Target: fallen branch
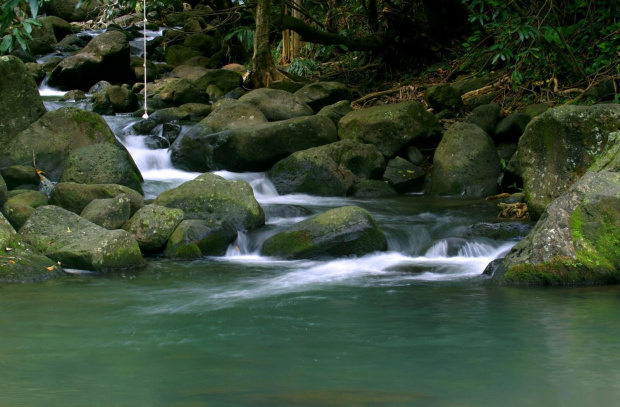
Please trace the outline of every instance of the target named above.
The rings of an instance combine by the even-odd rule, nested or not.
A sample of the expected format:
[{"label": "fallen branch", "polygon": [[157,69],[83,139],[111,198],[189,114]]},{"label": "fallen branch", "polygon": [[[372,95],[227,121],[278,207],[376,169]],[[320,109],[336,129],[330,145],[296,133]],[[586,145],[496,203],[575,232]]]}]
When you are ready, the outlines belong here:
[{"label": "fallen branch", "polygon": [[357,104],[365,101],[371,99],[378,97],[395,93],[400,91],[403,87],[399,86],[400,87],[396,87],[389,90],[376,92],[368,94],[358,99],[351,102],[353,104]]}]

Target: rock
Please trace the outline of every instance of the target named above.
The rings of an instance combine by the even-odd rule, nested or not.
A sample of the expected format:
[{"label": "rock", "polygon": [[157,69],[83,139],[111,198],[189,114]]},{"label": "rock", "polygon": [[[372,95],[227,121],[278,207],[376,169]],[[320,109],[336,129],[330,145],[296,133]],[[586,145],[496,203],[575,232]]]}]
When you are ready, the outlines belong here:
[{"label": "rock", "polygon": [[36,208],[40,206],[47,205],[47,197],[43,193],[36,191],[28,191],[12,197],[8,199],[3,208],[3,212],[6,216],[10,223],[14,226],[16,230],[19,230]]},{"label": "rock", "polygon": [[113,85],[107,81],[103,80],[96,82],[93,86],[91,86],[87,92],[89,94],[93,95],[103,91],[103,90],[108,87]]},{"label": "rock", "polygon": [[[564,106],[552,109],[531,121],[519,142],[518,155],[527,203],[533,219],[540,217],[547,205],[562,194],[594,164],[597,159],[605,160],[606,153],[615,146],[620,149],[620,142],[618,132],[618,124],[620,120],[620,105],[595,105],[593,106]],[[620,167],[611,170],[619,171]]]},{"label": "rock", "polygon": [[269,121],[276,121],[289,119],[302,116],[309,116],[314,114],[313,110],[304,102],[300,98],[285,91],[266,88],[259,88],[250,92],[238,99],[239,101],[249,103],[254,105],[260,109]]},{"label": "rock", "polygon": [[199,50],[195,49],[182,45],[171,45],[166,48],[165,55],[165,59],[168,64],[175,66],[179,66],[191,58],[198,56],[202,56],[202,54]]},{"label": "rock", "polygon": [[22,242],[20,237],[0,212],[0,284],[13,283],[29,283],[42,281],[60,276],[64,274],[62,268],[50,259],[37,252],[29,245]]},{"label": "rock", "polygon": [[204,119],[198,124],[205,127],[203,133],[214,133],[232,129],[263,124],[269,121],[257,107],[251,104],[239,102],[220,106],[216,108]]},{"label": "rock", "polygon": [[187,103],[189,104],[184,104],[179,107],[189,113],[190,119],[194,119],[208,116],[212,111],[212,106],[207,104],[193,103]]},{"label": "rock", "polygon": [[405,157],[408,161],[417,166],[419,166],[424,162],[425,158],[421,151],[416,147],[414,146],[408,146],[405,151]]},{"label": "rock", "polygon": [[534,103],[536,104],[531,104],[526,106],[521,109],[520,109],[519,113],[522,113],[527,115],[532,119],[548,111],[551,107],[549,104],[545,103]]},{"label": "rock", "polygon": [[241,73],[235,71],[223,69],[209,69],[199,78],[195,80],[194,84],[200,89],[206,91],[209,85],[213,84],[217,86],[222,92],[227,93],[241,86],[243,78]]},{"label": "rock", "polygon": [[135,213],[131,219],[123,226],[123,229],[134,235],[142,251],[146,253],[155,253],[163,250],[169,237],[181,222],[184,216],[184,212],[179,209],[165,207],[157,205],[146,205]]},{"label": "rock", "polygon": [[92,0],[89,2],[83,2],[79,0],[50,0],[45,2],[45,10],[48,16],[56,16],[69,22],[79,22],[84,21],[87,19],[96,17],[101,6],[101,2],[98,0]]},{"label": "rock", "polygon": [[349,140],[346,140],[297,152],[275,164],[268,174],[280,194],[301,193],[323,196],[345,196],[351,187],[362,180],[372,178],[379,178],[383,172],[385,161],[380,152],[372,145],[359,143]]},{"label": "rock", "polygon": [[0,174],[6,183],[6,187],[10,190],[16,189],[18,187],[27,184],[34,185],[38,188],[40,181],[39,175],[34,167],[26,165],[16,165],[0,169]]},{"label": "rock", "polygon": [[419,167],[400,157],[396,157],[393,159],[389,160],[383,177],[398,193],[403,194],[411,192],[418,192],[422,190],[425,178],[425,172]]},{"label": "rock", "polygon": [[516,152],[518,148],[518,144],[514,143],[502,143],[497,146],[497,152],[501,163],[503,159],[502,166],[506,167]]},{"label": "rock", "polygon": [[265,212],[267,219],[272,220],[275,218],[304,218],[308,217],[314,213],[312,211],[302,206],[296,205],[280,204],[278,205],[270,205],[265,208]]},{"label": "rock", "polygon": [[72,90],[66,93],[65,93],[61,99],[63,101],[79,101],[86,100],[87,98],[85,93],[81,90]]},{"label": "rock", "polygon": [[22,239],[53,260],[59,261],[64,267],[98,271],[143,266],[144,262],[137,243],[132,235],[122,230],[107,230],[73,213],[55,206],[41,206],[35,210],[19,232]]},{"label": "rock", "polygon": [[495,131],[499,118],[501,110],[501,106],[498,104],[486,104],[474,108],[466,120],[469,123],[477,125],[485,131],[488,135],[492,137],[495,135]]},{"label": "rock", "polygon": [[37,85],[41,84],[41,82],[45,79],[46,73],[43,68],[43,66],[35,62],[36,63],[25,63],[26,66],[30,74],[31,74]]},{"label": "rock", "polygon": [[142,195],[136,191],[124,186],[112,184],[95,184],[89,185],[66,182],[64,183],[58,183],[50,195],[50,204],[59,206],[76,214],[80,214],[90,202],[96,199],[101,199],[114,198],[121,194],[125,194],[129,200],[132,214],[144,206],[144,200]]},{"label": "rock", "polygon": [[212,84],[207,87],[206,92],[209,97],[210,100],[216,101],[220,99],[224,96],[224,92],[221,91],[216,85]]},{"label": "rock", "polygon": [[138,133],[136,134],[146,135],[150,134],[157,125],[167,123],[176,123],[180,121],[188,120],[190,117],[190,113],[185,108],[177,107],[173,107],[171,108],[166,108],[158,110],[147,118],[135,123],[132,128]]},{"label": "rock", "polygon": [[168,82],[161,90],[157,97],[167,103],[177,106],[189,103],[208,103],[208,96],[193,83],[186,79],[181,79]]},{"label": "rock", "polygon": [[468,228],[464,235],[467,237],[478,237],[491,239],[508,241],[515,240],[517,241],[523,239],[533,228],[534,224],[529,222],[513,221],[505,221],[494,223],[484,222],[479,222],[472,225]]},{"label": "rock", "polygon": [[11,97],[4,97],[0,98],[0,151],[3,155],[6,144],[19,133],[46,113],[37,85],[22,61],[15,57],[11,56],[0,56],[0,88],[4,95],[11,95]]},{"label": "rock", "polygon": [[493,276],[494,281],[510,284],[573,284],[616,283],[620,281],[620,225],[617,221],[620,216],[620,174],[616,172],[589,172],[549,205],[531,233],[511,250]]},{"label": "rock", "polygon": [[0,177],[0,206],[3,206],[4,204],[8,199],[8,190],[5,182],[1,174]]},{"label": "rock", "polygon": [[136,111],[139,107],[138,97],[127,84],[120,86],[109,86],[105,88],[100,92],[92,96],[93,106],[93,112],[101,114],[113,115],[115,113],[126,113]]},{"label": "rock", "polygon": [[351,102],[351,93],[347,86],[338,82],[317,82],[305,86],[294,93],[301,101],[306,103],[316,113],[325,107],[341,101]]},{"label": "rock", "polygon": [[499,92],[492,91],[487,93],[476,95],[463,99],[464,106],[469,109],[473,109],[480,106],[488,104],[492,104],[495,100],[499,98],[500,96]]},{"label": "rock", "polygon": [[28,64],[33,63],[37,64],[36,63],[36,58],[31,54],[28,52],[22,49],[16,49],[12,51],[10,55],[15,57],[19,59],[28,67]]},{"label": "rock", "polygon": [[237,231],[232,224],[225,222],[221,226],[212,227],[208,226],[206,221],[199,220],[183,220],[169,238],[163,257],[174,258],[183,258],[188,259],[199,258],[203,256],[220,256],[225,254],[229,245],[234,242],[237,237]]},{"label": "rock", "polygon": [[494,81],[497,74],[493,74],[489,73],[491,74],[486,74],[479,77],[470,76],[468,77],[458,78],[451,86],[461,94],[465,94],[465,93],[480,89],[490,84]]},{"label": "rock", "polygon": [[282,90],[286,91],[293,94],[302,88],[307,85],[305,83],[297,82],[278,82],[280,83],[275,83],[268,86],[269,89]]},{"label": "rock", "polygon": [[340,120],[340,119],[353,110],[351,106],[350,107],[350,102],[346,100],[343,100],[334,104],[323,107],[317,114],[326,116],[332,120],[337,126]]},{"label": "rock", "polygon": [[324,256],[335,257],[349,256],[353,255],[360,256],[373,252],[387,250],[387,240],[384,234],[370,214],[366,210],[353,206],[348,206],[330,210],[321,214],[298,223],[276,234],[265,241],[262,251],[262,255],[290,259],[311,258]]},{"label": "rock", "polygon": [[461,108],[463,106],[463,102],[461,98],[461,92],[448,84],[441,84],[428,88],[425,92],[424,98],[431,108],[438,112],[445,110],[452,110]]},{"label": "rock", "polygon": [[[276,122],[234,128],[220,133],[210,134],[210,128],[199,124],[183,135],[179,137],[171,147],[172,155],[172,162],[176,167],[189,171],[199,171],[203,172],[220,169],[238,172],[247,171],[264,171],[268,169],[279,160],[299,150],[329,143],[337,140],[336,129],[332,122],[324,116],[307,116]],[[209,120],[208,116],[205,121]]]},{"label": "rock", "polygon": [[[64,38],[73,34],[73,28],[69,22],[57,16],[49,15],[45,17],[40,17],[39,20],[43,26],[48,26],[52,28],[53,33],[55,40],[60,41],[64,39]],[[83,46],[87,44],[81,45]]]},{"label": "rock", "polygon": [[49,86],[65,90],[76,89],[87,90],[100,80],[104,80],[115,83],[123,83],[131,79],[129,43],[125,34],[118,31],[112,30],[98,36],[91,40],[86,47],[76,54],[65,59],[57,65],[50,75],[48,82]]},{"label": "rock", "polygon": [[230,181],[211,173],[206,173],[190,181],[186,182],[178,187],[166,191],[160,194],[153,204],[184,210],[184,219],[199,219],[207,221],[207,226],[213,227],[218,226],[227,221],[234,225],[236,229],[254,229],[263,225],[265,220],[264,212],[254,197],[252,189],[247,182],[238,180]]},{"label": "rock", "polygon": [[196,33],[198,34],[191,35],[184,40],[183,45],[190,48],[200,51],[201,55],[208,57],[212,55],[218,51],[221,47],[220,42],[215,38],[211,36],[201,33]]},{"label": "rock", "polygon": [[82,48],[84,48],[88,43],[82,39],[78,35],[72,34],[68,34],[63,38],[59,41],[55,48],[58,50],[69,51],[77,51]]},{"label": "rock", "polygon": [[393,196],[397,195],[397,193],[388,182],[384,181],[376,180],[362,180],[362,181],[354,185],[350,191],[349,195],[356,197],[386,197]]},{"label": "rock", "polygon": [[16,136],[9,142],[2,146],[3,153],[0,157],[0,168],[15,165],[32,165],[34,155],[37,167],[45,172],[50,180],[58,181],[63,172],[67,160],[72,151],[94,144],[105,143],[114,144],[124,149],[116,138],[103,118],[97,114],[76,108],[61,108],[46,114]]},{"label": "rock", "polygon": [[170,72],[169,76],[175,78],[183,79],[187,79],[193,82],[205,75],[209,70],[204,67],[184,64],[176,67]]},{"label": "rock", "polygon": [[31,38],[25,40],[28,47],[28,51],[33,55],[42,55],[54,52],[52,45],[57,44],[57,39],[55,35],[52,23],[47,21],[45,17],[41,17],[38,19],[41,24],[40,26],[32,26]]},{"label": "rock", "polygon": [[415,140],[428,137],[439,132],[439,124],[435,116],[425,110],[423,105],[417,102],[404,102],[402,103],[372,107],[367,109],[354,111],[344,116],[339,123],[338,133],[341,139],[349,139],[364,143],[375,145],[384,156],[391,157],[403,147]]},{"label": "rock", "polygon": [[143,193],[142,186],[143,178],[133,159],[124,146],[119,146],[115,144],[105,143],[95,144],[72,151],[67,160],[60,182],[72,182],[84,184],[116,184],[126,186],[142,194]]},{"label": "rock", "polygon": [[131,207],[129,198],[124,194],[120,194],[114,198],[100,199],[95,199],[88,203],[81,213],[80,216],[92,222],[109,230],[119,229],[128,221],[131,215]]},{"label": "rock", "polygon": [[618,92],[616,91],[617,87],[613,79],[607,79],[594,86],[590,87],[584,94],[584,99],[594,100],[595,102],[608,101],[614,100],[615,97]]},{"label": "rock", "polygon": [[494,141],[498,144],[501,143],[517,143],[531,119],[529,115],[522,113],[515,113],[509,115],[500,121],[495,129]]},{"label": "rock", "polygon": [[457,122],[448,129],[436,150],[434,158],[430,193],[437,195],[465,195],[475,197],[484,197],[496,194],[498,187],[497,180],[501,170],[499,158],[492,139],[479,127],[469,123]]}]

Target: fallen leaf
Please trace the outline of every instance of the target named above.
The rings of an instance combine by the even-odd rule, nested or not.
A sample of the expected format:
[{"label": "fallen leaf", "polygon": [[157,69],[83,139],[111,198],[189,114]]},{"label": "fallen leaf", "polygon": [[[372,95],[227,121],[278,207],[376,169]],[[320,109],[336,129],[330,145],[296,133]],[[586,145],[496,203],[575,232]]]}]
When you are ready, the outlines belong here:
[{"label": "fallen leaf", "polygon": [[47,267],[45,268],[49,271],[51,271],[55,269],[55,266],[49,266],[51,267]]},{"label": "fallen leaf", "polygon": [[15,264],[15,261],[13,260],[9,260],[10,263]]}]

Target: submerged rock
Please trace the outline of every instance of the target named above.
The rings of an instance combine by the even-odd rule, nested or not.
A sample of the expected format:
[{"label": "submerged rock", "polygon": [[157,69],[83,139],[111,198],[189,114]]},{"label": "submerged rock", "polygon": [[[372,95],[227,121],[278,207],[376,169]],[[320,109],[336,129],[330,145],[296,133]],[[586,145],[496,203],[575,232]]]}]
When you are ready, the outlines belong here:
[{"label": "submerged rock", "polygon": [[370,214],[366,210],[353,206],[348,206],[340,208],[333,209],[298,223],[276,234],[265,241],[262,252],[264,255],[288,259],[311,258],[324,256],[337,257],[354,255],[359,256],[376,251],[387,251],[387,240],[384,234]]}]

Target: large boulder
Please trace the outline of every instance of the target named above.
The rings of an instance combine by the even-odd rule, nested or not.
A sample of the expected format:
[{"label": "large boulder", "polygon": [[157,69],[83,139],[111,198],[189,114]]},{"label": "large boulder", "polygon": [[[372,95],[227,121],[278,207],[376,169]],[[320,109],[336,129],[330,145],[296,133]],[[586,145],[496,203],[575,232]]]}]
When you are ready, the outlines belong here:
[{"label": "large boulder", "polygon": [[548,111],[532,120],[519,140],[518,153],[519,161],[526,199],[531,215],[537,219],[552,201],[563,193],[593,165],[598,157],[620,142],[618,134],[620,119],[620,106],[611,104],[590,106],[562,106]]},{"label": "large boulder", "polygon": [[426,174],[423,169],[400,157],[396,157],[388,161],[383,178],[398,192],[402,194],[412,192],[417,192],[422,191]]},{"label": "large boulder", "polygon": [[165,58],[167,63],[174,66],[178,66],[182,65],[187,61],[192,58],[198,56],[202,56],[202,52],[196,49],[192,48],[182,45],[171,45],[166,48],[165,54]]},{"label": "large boulder", "polygon": [[338,257],[355,255],[360,256],[373,252],[387,250],[387,240],[383,232],[369,212],[361,208],[353,206],[347,206],[328,211],[298,223],[276,234],[265,241],[262,251],[263,255],[291,259],[310,258],[326,256],[333,257]]},{"label": "large boulder", "polygon": [[8,199],[8,189],[6,184],[1,174],[0,177],[0,206],[3,206],[4,204]]},{"label": "large boulder", "polygon": [[82,217],[92,222],[109,230],[119,229],[129,220],[131,213],[131,207],[129,199],[125,194],[121,194],[113,198],[101,199],[96,199],[90,202],[83,210],[80,215]]},{"label": "large boulder", "polygon": [[31,247],[23,242],[20,237],[0,212],[0,283],[16,283],[37,282],[60,276],[64,274],[62,268],[55,262],[39,253]]},{"label": "large boulder", "polygon": [[100,92],[92,96],[93,106],[92,110],[96,113],[108,115],[112,115],[116,113],[127,113],[136,111],[139,107],[138,97],[126,83],[121,86],[110,86],[106,87]]},{"label": "large boulder", "polygon": [[92,39],[87,46],[76,54],[67,58],[58,64],[50,75],[48,84],[53,87],[66,90],[79,89],[86,91],[93,85],[102,79],[114,83],[123,83],[131,79],[130,60],[130,49],[127,37],[122,31],[111,30]]},{"label": "large boulder", "polygon": [[430,194],[444,195],[465,195],[475,197],[483,197],[495,194],[498,188],[497,179],[501,172],[500,161],[493,140],[477,125],[463,122],[459,122],[452,125],[445,133],[434,155]]},{"label": "large boulder", "polygon": [[297,152],[275,164],[268,174],[280,194],[301,193],[323,196],[345,196],[352,186],[364,179],[380,178],[385,166],[385,161],[382,155],[374,145],[358,143],[350,140],[345,140]]},{"label": "large boulder", "polygon": [[34,159],[38,168],[45,171],[49,179],[53,181],[59,180],[69,156],[72,151],[94,144],[104,143],[113,144],[123,148],[120,142],[118,142],[105,120],[97,114],[76,108],[62,108],[46,114],[16,136],[9,142],[2,146],[3,153],[0,157],[0,168],[15,165],[32,165]]},{"label": "large boulder", "polygon": [[51,193],[49,204],[56,205],[79,215],[86,207],[90,203],[94,200],[101,199],[114,198],[124,193],[129,200],[132,215],[144,205],[144,200],[142,195],[136,191],[122,185],[110,184],[80,184],[69,182],[57,183]]},{"label": "large boulder", "polygon": [[124,146],[110,143],[101,143],[88,146],[72,151],[67,159],[66,164],[59,182],[72,182],[84,184],[116,184],[126,186],[142,194],[143,192],[142,186],[143,178],[133,159]]},{"label": "large boulder", "polygon": [[512,249],[496,270],[493,279],[501,283],[520,284],[571,284],[616,283],[620,282],[620,208],[620,172],[589,172],[549,205],[530,234]]},{"label": "large boulder", "polygon": [[477,125],[483,129],[489,136],[493,137],[495,133],[495,129],[499,120],[501,110],[501,106],[498,104],[486,104],[474,108],[466,120],[469,123]]},{"label": "large boulder", "polygon": [[142,251],[146,253],[154,253],[164,250],[169,237],[181,222],[183,220],[184,214],[182,210],[174,208],[170,208],[157,205],[146,205],[134,214],[132,218],[123,226],[123,229],[134,235]]},{"label": "large boulder", "polygon": [[340,119],[353,110],[351,106],[349,101],[343,100],[341,101],[324,107],[316,114],[326,116],[332,120],[337,126],[340,120]]},{"label": "large boulder", "polygon": [[164,254],[165,257],[190,259],[205,256],[220,256],[225,254],[229,245],[234,242],[237,237],[237,229],[231,224],[224,221],[222,225],[213,227],[208,225],[206,221],[200,220],[183,220],[172,234],[168,240]]},{"label": "large boulder", "polygon": [[323,108],[329,105],[342,101],[351,101],[351,93],[347,86],[338,82],[317,82],[305,86],[294,93],[301,101],[309,105],[316,114]]},{"label": "large boulder", "polygon": [[14,137],[46,113],[46,110],[34,79],[30,74],[27,68],[21,60],[13,56],[0,56],[0,93],[5,96],[0,98],[0,151],[4,156],[4,149],[7,143]]},{"label": "large boulder", "polygon": [[102,3],[98,0],[91,0],[87,2],[79,0],[49,0],[44,3],[47,15],[60,17],[60,18],[69,22],[79,22],[84,21],[90,18],[94,18],[98,13]]},{"label": "large boulder", "polygon": [[239,98],[238,101],[249,103],[258,107],[269,121],[276,121],[289,119],[302,116],[309,116],[314,114],[313,110],[297,96],[285,91],[266,88],[260,88],[252,91]]},{"label": "large boulder", "polygon": [[8,190],[16,189],[24,185],[32,185],[38,188],[40,184],[40,177],[35,168],[31,165],[15,165],[10,167],[0,168],[0,174],[4,179]]},{"label": "large boulder", "polygon": [[108,230],[93,223],[73,213],[56,206],[43,206],[36,209],[19,232],[22,239],[50,258],[61,263],[64,267],[98,271],[143,266],[145,262],[141,254],[137,243],[132,235],[122,230]]},{"label": "large boulder", "polygon": [[156,97],[169,104],[176,106],[180,106],[189,103],[208,103],[208,95],[191,81],[187,79],[175,79],[167,82],[160,91]]},{"label": "large boulder", "polygon": [[218,226],[227,221],[234,225],[236,229],[254,229],[264,225],[265,219],[264,212],[254,197],[252,189],[247,182],[238,180],[230,181],[211,173],[205,173],[190,181],[184,183],[178,187],[166,191],[160,194],[153,204],[183,210],[185,219],[199,219],[207,221],[207,226],[212,227]]},{"label": "large boulder", "polygon": [[448,84],[442,84],[431,87],[426,90],[424,97],[429,106],[437,112],[445,110],[452,110],[461,108],[463,104],[460,91]]},{"label": "large boulder", "polygon": [[[222,169],[239,172],[248,171],[265,171],[278,161],[296,151],[337,141],[337,132],[334,124],[326,116],[308,116],[281,121],[234,128],[223,132],[212,134],[209,126],[198,125],[177,139],[171,148],[172,154],[172,161],[175,166],[190,171],[208,171]],[[210,121],[208,116],[205,122]]]},{"label": "large boulder", "polygon": [[10,197],[4,205],[3,212],[12,225],[13,225],[18,231],[37,207],[47,205],[48,201],[47,196],[41,192],[35,191],[29,191]]},{"label": "large boulder", "polygon": [[216,85],[223,93],[227,93],[241,86],[243,79],[242,74],[238,72],[225,69],[209,69],[193,83],[201,90],[205,90],[211,85]]},{"label": "large boulder", "polygon": [[372,107],[367,109],[354,111],[342,117],[339,123],[339,138],[344,139],[350,139],[369,144],[375,145],[384,156],[391,157],[408,144],[415,140],[439,133],[439,123],[435,116],[425,110],[423,105],[417,102],[401,102],[403,103]]},{"label": "large boulder", "polygon": [[268,122],[262,112],[255,106],[248,103],[239,102],[237,103],[228,103],[215,108],[208,116],[198,124],[205,129],[201,130],[204,134],[219,132],[236,128],[259,125]]}]

